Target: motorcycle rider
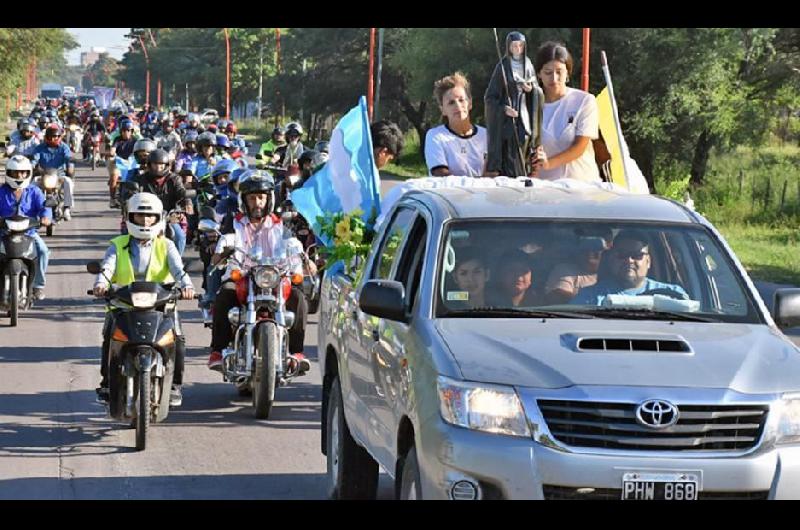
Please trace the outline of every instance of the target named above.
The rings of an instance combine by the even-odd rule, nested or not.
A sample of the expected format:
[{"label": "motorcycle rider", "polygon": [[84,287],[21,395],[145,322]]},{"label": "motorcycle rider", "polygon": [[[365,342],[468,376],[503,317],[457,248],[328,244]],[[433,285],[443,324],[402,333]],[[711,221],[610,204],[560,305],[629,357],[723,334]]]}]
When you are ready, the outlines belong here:
[{"label": "motorcycle rider", "polygon": [[156,142],[148,138],[142,138],[137,140],[134,146],[133,160],[130,169],[123,180],[130,181],[134,179],[136,175],[143,173],[147,170],[148,159],[151,153],[156,150]]},{"label": "motorcycle rider", "polygon": [[[191,200],[186,197],[186,190],[180,177],[169,170],[169,155],[164,149],[156,149],[150,153],[146,164],[147,170],[136,174],[130,181],[138,184],[140,191],[156,195],[167,212],[177,209],[183,209],[190,215],[193,211]],[[164,221],[169,224],[172,232],[172,238],[181,257],[186,247],[186,234],[180,223],[169,220]]]},{"label": "motorcycle rider", "polygon": [[[267,161],[271,160],[275,152],[278,148],[286,145],[285,136],[285,128],[278,126],[273,129],[270,140],[267,142],[262,144],[259,151],[263,161]],[[259,162],[259,166],[263,165],[266,162]]]},{"label": "motorcycle rider", "polygon": [[303,130],[301,125],[295,122],[287,124],[285,136],[287,144],[277,148],[274,153],[272,158],[272,162],[283,168],[288,168],[293,165],[297,165],[299,157],[305,149],[301,141]]},{"label": "motorcycle rider", "polygon": [[[52,221],[52,210],[45,205],[45,195],[38,186],[30,186],[33,170],[30,159],[20,154],[12,156],[6,164],[6,173],[5,184],[0,187],[0,218],[7,218],[18,214],[34,218],[40,218],[42,226],[48,226]],[[49,260],[49,250],[43,240],[38,234],[36,228],[32,227],[25,233],[34,239],[37,252],[37,263],[35,275],[32,286],[34,300],[44,300],[44,291],[46,280],[46,273]]]},{"label": "motorcycle rider", "polygon": [[[94,297],[103,297],[108,290],[109,280],[118,287],[126,286],[135,281],[150,281],[164,283],[179,281],[183,299],[193,299],[194,289],[189,275],[184,272],[182,260],[173,242],[163,236],[165,211],[158,197],[150,193],[136,193],[126,203],[128,234],[114,237],[106,252],[101,265],[102,271],[97,275],[93,290]],[[185,352],[185,339],[180,330],[177,309],[174,315],[176,323],[176,354],[173,384],[170,394],[170,406],[179,406],[182,401],[182,386]],[[115,310],[107,312],[103,332],[101,371],[102,380],[97,390],[98,400],[108,402],[109,396],[107,367],[111,334],[114,329]]]},{"label": "motorcycle rider", "polygon": [[[223,253],[228,239],[233,239],[235,247],[244,250],[248,255],[255,247],[260,247],[265,257],[286,253],[291,248],[303,248],[300,244],[283,225],[280,218],[271,213],[274,206],[274,180],[270,174],[260,173],[240,179],[239,192],[240,213],[233,219],[232,237],[220,237],[215,254]],[[230,279],[232,271],[240,268],[235,259],[230,259],[223,277],[223,283],[214,300],[211,352],[208,363],[208,369],[222,371],[222,351],[233,339],[233,333],[227,317],[229,310],[238,305],[236,283]],[[301,290],[293,285],[285,307],[295,313],[295,321],[289,330],[289,372],[297,372],[300,376],[309,370],[310,364],[303,354],[304,339],[307,310],[305,298]],[[249,257],[237,250],[233,256],[247,267],[251,264]],[[302,274],[302,264],[294,273]]]},{"label": "motorcycle rider", "polygon": [[43,169],[54,168],[58,169],[61,176],[62,186],[64,194],[64,207],[63,216],[66,221],[71,220],[71,212],[74,205],[73,189],[75,184],[71,178],[74,174],[74,166],[71,162],[71,152],[68,146],[61,141],[63,133],[58,125],[52,123],[45,131],[44,142],[36,146],[32,151],[33,163]]},{"label": "motorcycle rider", "polygon": [[32,155],[35,148],[40,144],[40,140],[36,136],[34,132],[34,127],[27,121],[20,126],[19,134],[15,137],[12,135],[11,141],[7,149],[7,155],[11,156],[16,153],[27,156]]},{"label": "motorcycle rider", "polygon": [[161,131],[156,135],[155,140],[158,148],[164,149],[169,153],[172,160],[175,160],[182,149],[182,141],[180,136],[174,129],[173,121],[166,117],[161,122],[162,126]]},{"label": "motorcycle rider", "polygon": [[208,175],[209,175],[213,167],[220,159],[215,153],[217,139],[213,133],[206,132],[198,136],[197,145],[198,154],[192,160],[190,167],[192,173],[197,180],[201,180]]},{"label": "motorcycle rider", "polygon": [[224,126],[223,132],[229,139],[233,147],[246,156],[248,153],[248,149],[245,142],[243,138],[237,138],[238,131],[237,127],[234,122],[229,122]]},{"label": "motorcycle rider", "polygon": [[196,132],[189,132],[183,138],[183,148],[178,154],[175,161],[175,171],[179,173],[185,168],[190,168],[192,161],[197,154],[197,138],[198,136]]},{"label": "motorcycle rider", "polygon": [[121,206],[116,198],[116,190],[122,173],[116,164],[116,157],[118,156],[123,159],[129,159],[133,153],[135,145],[137,140],[134,136],[134,129],[133,122],[129,119],[123,119],[120,124],[119,137],[111,143],[110,154],[108,162],[109,179],[108,186],[109,186],[110,200],[109,206],[113,208]]},{"label": "motorcycle rider", "polygon": [[88,121],[84,128],[84,132],[83,153],[84,159],[88,159],[93,145],[92,143],[95,135],[99,134],[104,135],[106,134],[106,128],[101,119],[99,111],[95,110],[90,113]]}]

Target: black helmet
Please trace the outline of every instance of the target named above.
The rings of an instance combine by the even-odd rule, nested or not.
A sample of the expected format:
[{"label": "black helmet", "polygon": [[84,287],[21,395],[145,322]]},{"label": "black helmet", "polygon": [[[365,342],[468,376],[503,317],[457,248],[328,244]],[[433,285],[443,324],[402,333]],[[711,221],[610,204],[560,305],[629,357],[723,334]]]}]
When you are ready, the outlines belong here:
[{"label": "black helmet", "polygon": [[319,152],[311,149],[307,149],[302,152],[298,159],[298,164],[302,169],[304,162],[313,162],[315,156],[319,154]]},{"label": "black helmet", "polygon": [[[268,215],[272,212],[274,204],[274,191],[275,185],[273,177],[268,172],[262,171],[257,172],[249,170],[243,173],[239,178],[239,209],[249,217],[259,219]],[[256,193],[268,193],[268,200],[264,210],[256,215],[251,215],[245,199],[246,195]]]},{"label": "black helmet", "polygon": [[[509,47],[512,42],[522,41],[526,48],[527,47],[525,34],[517,31],[512,31],[507,35],[506,42],[506,46],[505,48],[507,56],[509,53]],[[526,53],[523,51],[523,55]]]},{"label": "black helmet", "polygon": [[[169,172],[169,155],[167,151],[163,149],[159,148],[152,151],[148,158],[148,168],[149,172],[156,175],[160,177],[166,176]],[[165,168],[160,171],[154,171],[150,168],[150,164],[165,164]]]},{"label": "black helmet", "polygon": [[279,134],[285,134],[285,130],[283,127],[279,126],[278,126],[274,128],[272,132],[272,135]]}]

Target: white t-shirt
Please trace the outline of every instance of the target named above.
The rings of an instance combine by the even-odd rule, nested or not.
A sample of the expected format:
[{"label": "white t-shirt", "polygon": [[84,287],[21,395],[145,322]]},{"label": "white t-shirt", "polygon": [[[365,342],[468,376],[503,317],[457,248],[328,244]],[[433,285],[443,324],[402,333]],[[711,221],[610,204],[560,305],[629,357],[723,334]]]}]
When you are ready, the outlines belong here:
[{"label": "white t-shirt", "polygon": [[487,150],[487,136],[486,129],[473,124],[473,134],[468,137],[462,137],[451,131],[446,125],[442,124],[429,130],[426,135],[425,144],[425,154],[426,162],[429,172],[438,167],[447,166],[451,175],[476,177],[483,175],[484,161]]},{"label": "white t-shirt", "polygon": [[[594,96],[583,91],[568,87],[564,97],[552,103],[545,103],[543,109],[542,144],[548,157],[552,157],[568,149],[574,142],[576,136],[585,136],[593,140],[599,137],[599,128],[598,107]],[[591,141],[581,156],[569,163],[550,170],[540,170],[538,177],[547,180],[567,178],[590,182],[600,182],[600,177]]]}]

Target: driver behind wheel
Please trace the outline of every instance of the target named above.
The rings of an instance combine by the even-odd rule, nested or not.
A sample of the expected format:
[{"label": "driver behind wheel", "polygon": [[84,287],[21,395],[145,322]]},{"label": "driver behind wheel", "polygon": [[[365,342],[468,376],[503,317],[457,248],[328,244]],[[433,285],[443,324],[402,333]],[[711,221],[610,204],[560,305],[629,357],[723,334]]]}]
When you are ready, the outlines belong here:
[{"label": "driver behind wheel", "polygon": [[688,295],[682,287],[653,280],[647,276],[651,266],[651,258],[649,240],[646,234],[637,230],[626,230],[619,233],[615,238],[613,247],[609,252],[610,261],[609,276],[599,281],[594,285],[581,290],[571,303],[585,305],[602,305],[606,296],[615,294],[635,296],[645,294],[655,290],[671,291],[676,293],[676,297],[687,299]]}]

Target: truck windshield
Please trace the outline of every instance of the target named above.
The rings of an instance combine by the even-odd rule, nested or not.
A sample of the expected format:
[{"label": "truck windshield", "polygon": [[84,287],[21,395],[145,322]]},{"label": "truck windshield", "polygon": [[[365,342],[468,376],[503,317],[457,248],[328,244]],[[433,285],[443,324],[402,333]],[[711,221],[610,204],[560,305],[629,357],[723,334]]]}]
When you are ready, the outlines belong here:
[{"label": "truck windshield", "polygon": [[671,224],[537,220],[483,220],[477,221],[459,221],[448,224],[438,275],[436,317],[486,318],[535,317],[567,317],[678,320],[705,322],[763,323],[754,301],[728,253],[712,233],[703,227]]}]

